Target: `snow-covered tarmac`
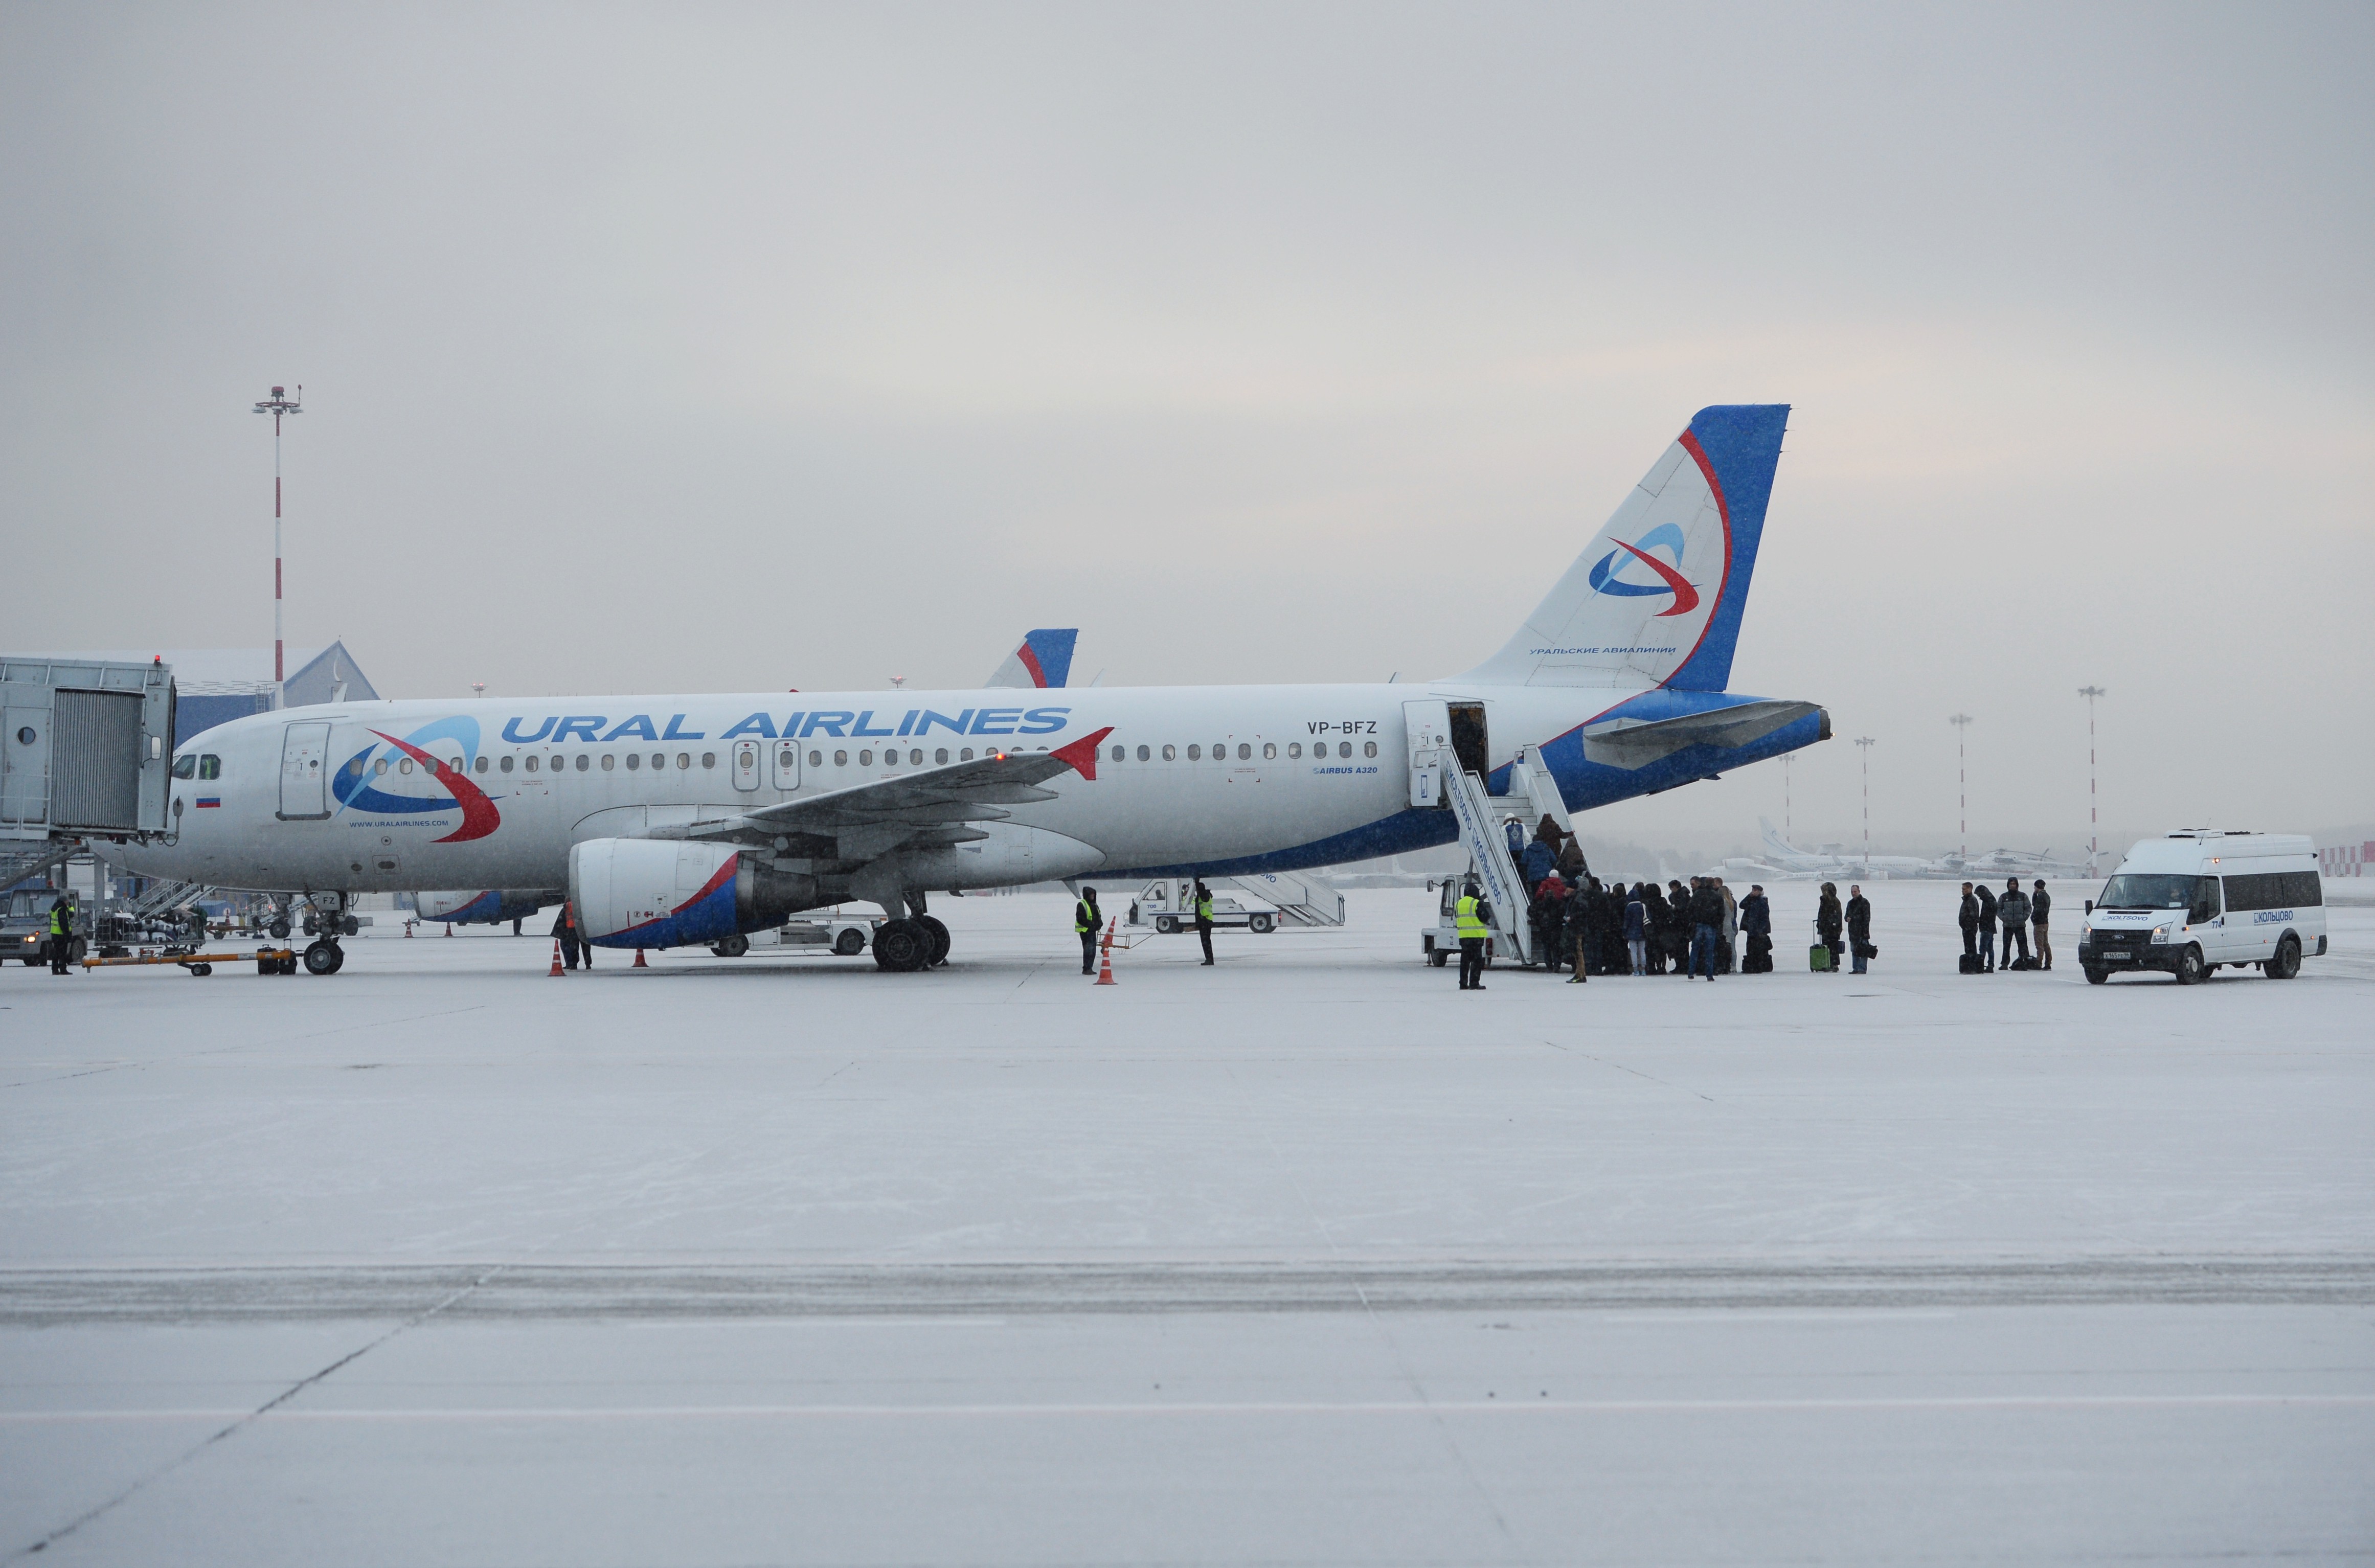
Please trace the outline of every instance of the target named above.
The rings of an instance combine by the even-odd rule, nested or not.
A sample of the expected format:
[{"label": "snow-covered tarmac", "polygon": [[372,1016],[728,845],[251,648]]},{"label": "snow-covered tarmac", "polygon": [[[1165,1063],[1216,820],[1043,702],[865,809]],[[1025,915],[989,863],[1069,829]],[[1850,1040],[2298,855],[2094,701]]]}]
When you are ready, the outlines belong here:
[{"label": "snow-covered tarmac", "polygon": [[1500,970],[1479,996],[1415,959],[1428,893],[1354,892],[1346,930],[1223,938],[1214,971],[1175,937],[1118,955],[1116,988],[1081,979],[1065,902],[1038,896],[936,902],[957,938],[950,970],[888,976],[866,961],[681,954],[550,980],[549,940],[376,934],[335,978],[0,970],[0,1561],[276,1563],[1691,1562],[2270,1558],[2365,1562],[2375,1542],[2375,909],[2333,909],[2336,951],[2287,985],[2229,971],[2199,989],[2147,978],[2086,987],[2074,963],[2080,887],[2062,889],[2055,973],[1958,977],[1950,888],[1882,884],[1871,976],[1797,970],[1812,889],[1778,890],[1781,974],[1558,982]]}]

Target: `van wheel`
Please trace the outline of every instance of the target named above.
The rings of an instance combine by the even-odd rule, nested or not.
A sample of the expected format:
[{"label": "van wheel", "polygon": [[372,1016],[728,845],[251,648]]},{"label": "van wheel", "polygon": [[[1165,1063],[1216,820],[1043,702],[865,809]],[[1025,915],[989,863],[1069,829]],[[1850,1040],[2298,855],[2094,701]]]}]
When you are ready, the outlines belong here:
[{"label": "van wheel", "polygon": [[2297,977],[2301,958],[2299,944],[2296,938],[2288,935],[2280,941],[2274,956],[2264,966],[2264,972],[2270,979],[2287,980]]},{"label": "van wheel", "polygon": [[2191,985],[2202,983],[2205,977],[2206,972],[2202,953],[2198,946],[2189,945],[2179,956],[2175,972],[2176,982],[2182,985]]},{"label": "van wheel", "polygon": [[2086,982],[2091,984],[2101,984],[2107,983],[2109,972],[2100,966],[2084,966],[2084,972]]},{"label": "van wheel", "polygon": [[867,945],[867,937],[857,929],[853,927],[843,930],[834,939],[833,949],[839,957],[854,957],[864,951]]},{"label": "van wheel", "polygon": [[1272,914],[1266,913],[1258,913],[1249,917],[1249,929],[1256,934],[1268,934],[1273,930],[1275,920]]},{"label": "van wheel", "polygon": [[1155,922],[1158,934],[1176,934],[1178,929],[1178,924],[1175,917],[1167,915],[1159,915]]}]

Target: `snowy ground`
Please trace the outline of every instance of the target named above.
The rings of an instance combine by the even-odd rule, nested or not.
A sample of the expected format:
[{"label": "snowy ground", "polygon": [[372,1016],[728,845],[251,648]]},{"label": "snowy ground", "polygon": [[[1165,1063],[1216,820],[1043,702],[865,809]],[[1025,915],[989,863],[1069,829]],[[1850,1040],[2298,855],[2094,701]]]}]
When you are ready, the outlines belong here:
[{"label": "snowy ground", "polygon": [[[1873,975],[1556,981],[1500,970],[1479,996],[1415,959],[1428,893],[1356,892],[1345,931],[1223,937],[1220,968],[1197,968],[1192,938],[1158,938],[1118,957],[1116,988],[1081,980],[1063,901],[1034,897],[938,902],[958,941],[951,970],[907,977],[832,959],[676,955],[549,980],[549,939],[373,934],[336,978],[0,971],[0,1559],[46,1541],[42,1562],[1571,1562],[2270,1557],[2364,1562],[2375,1527],[2375,908],[2333,911],[2337,952],[2286,985],[2231,972],[2197,989],[2144,978],[2085,986],[2072,959],[2082,887],[2059,890],[2063,964],[2051,974],[1956,975],[1952,889],[1882,884]],[[1800,951],[1813,890],[1778,890],[1784,961]]]}]

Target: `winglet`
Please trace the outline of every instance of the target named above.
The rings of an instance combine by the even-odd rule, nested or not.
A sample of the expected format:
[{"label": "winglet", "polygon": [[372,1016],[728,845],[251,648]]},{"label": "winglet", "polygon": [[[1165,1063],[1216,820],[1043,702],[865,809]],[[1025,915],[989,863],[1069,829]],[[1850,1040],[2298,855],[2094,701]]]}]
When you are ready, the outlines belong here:
[{"label": "winglet", "polygon": [[1107,726],[1050,752],[1051,756],[1067,763],[1080,772],[1084,779],[1094,782],[1099,745],[1112,732],[1112,726]]}]

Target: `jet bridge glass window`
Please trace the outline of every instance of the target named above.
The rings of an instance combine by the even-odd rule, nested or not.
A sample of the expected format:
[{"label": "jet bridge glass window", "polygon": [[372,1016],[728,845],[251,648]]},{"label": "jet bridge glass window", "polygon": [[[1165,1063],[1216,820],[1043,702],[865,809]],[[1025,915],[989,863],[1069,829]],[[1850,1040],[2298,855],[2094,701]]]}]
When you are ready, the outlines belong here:
[{"label": "jet bridge glass window", "polygon": [[195,777],[198,759],[195,754],[187,754],[176,759],[171,768],[171,777],[180,780],[189,780]]}]

